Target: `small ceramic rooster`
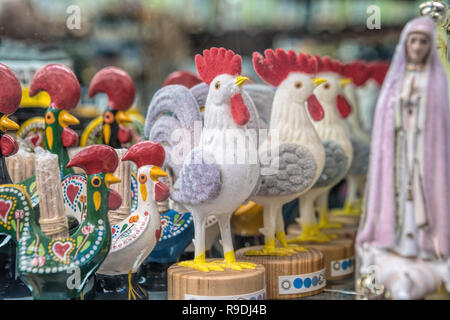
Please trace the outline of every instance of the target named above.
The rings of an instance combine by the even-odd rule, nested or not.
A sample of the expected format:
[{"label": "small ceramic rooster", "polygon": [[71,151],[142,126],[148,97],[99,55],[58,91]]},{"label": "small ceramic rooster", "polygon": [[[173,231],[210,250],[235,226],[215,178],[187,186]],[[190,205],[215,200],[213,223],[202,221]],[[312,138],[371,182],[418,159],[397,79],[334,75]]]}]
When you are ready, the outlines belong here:
[{"label": "small ceramic rooster", "polygon": [[[342,120],[338,112],[343,116],[350,114],[350,107],[348,103],[341,94],[341,87],[349,81],[342,81],[341,76],[341,65],[338,61],[330,59],[329,57],[321,58],[317,56],[318,64],[318,75],[327,81],[315,89],[314,94],[308,100],[308,107],[309,115],[325,149],[326,158],[324,167],[319,178],[312,188],[300,197],[300,218],[298,221],[302,227],[302,231],[301,235],[291,240],[293,242],[305,241],[328,242],[330,237],[320,232],[315,216],[314,203],[319,196],[326,195],[326,192],[344,178],[352,160],[353,151],[351,143],[343,125]],[[336,227],[328,222],[328,203],[327,198],[323,201],[321,201],[319,215],[319,224],[323,227]]]},{"label": "small ceramic rooster", "polygon": [[106,93],[108,97],[108,106],[103,114],[103,143],[114,148],[122,148],[122,145],[130,141],[132,137],[129,129],[124,126],[133,121],[130,116],[125,113],[133,104],[135,97],[135,88],[132,79],[124,70],[114,67],[107,67],[97,72],[91,81],[88,94],[90,98],[101,92]]},{"label": "small ceramic rooster", "polygon": [[[228,267],[238,270],[255,267],[251,264],[237,262],[235,258],[230,229],[230,219],[234,210],[248,198],[255,188],[259,175],[259,164],[239,164],[226,162],[227,145],[233,146],[227,140],[229,132],[233,132],[233,139],[245,138],[252,114],[256,112],[251,100],[242,90],[242,86],[248,79],[241,76],[241,57],[222,47],[204,51],[203,55],[196,55],[197,71],[204,82],[210,85],[205,105],[204,125],[194,119],[201,119],[199,103],[185,87],[173,85],[162,88],[154,97],[148,112],[146,128],[151,129],[157,120],[153,115],[160,114],[163,109],[179,105],[177,112],[178,118],[166,118],[166,128],[187,128],[184,138],[193,133],[196,125],[201,135],[197,146],[190,141],[187,147],[190,152],[180,159],[175,152],[170,152],[171,164],[179,173],[171,195],[173,200],[187,208],[194,218],[195,232],[195,260],[183,262],[182,265],[203,271],[218,270]],[[205,259],[205,248],[204,225],[209,215],[215,215],[219,221],[225,257],[224,263],[208,263]],[[229,153],[246,155],[247,150],[228,149]]]},{"label": "small ceramic rooster", "polygon": [[[320,176],[325,162],[325,152],[319,137],[307,114],[306,101],[316,87],[326,80],[315,77],[317,70],[317,59],[303,53],[297,54],[293,51],[286,52],[280,48],[275,51],[267,49],[265,53],[265,57],[258,53],[253,54],[253,63],[256,73],[267,83],[277,87],[273,101],[272,112],[269,128],[269,136],[259,148],[259,155],[262,166],[261,185],[254,201],[264,206],[264,227],[261,231],[265,237],[265,247],[261,250],[248,250],[246,255],[289,255],[304,248],[294,247],[290,248],[287,244],[282,213],[282,206],[309,190]],[[281,248],[275,247],[275,238],[282,244]]]},{"label": "small ceramic rooster", "polygon": [[[113,276],[118,275],[128,275],[129,278],[138,271],[139,267],[155,246],[159,239],[161,234],[161,222],[156,201],[163,201],[167,199],[169,195],[169,189],[162,183],[158,181],[158,177],[163,177],[168,175],[159,168],[163,165],[165,157],[164,148],[158,143],[151,141],[143,141],[132,146],[126,153],[121,161],[132,161],[137,165],[138,169],[137,173],[138,177],[138,202],[137,209],[121,222],[112,226],[112,242],[110,252],[96,274]],[[133,286],[128,287],[129,297],[134,299],[146,297],[146,291],[137,292],[139,285],[136,290]]]},{"label": "small ceramic rooster", "polygon": [[[74,73],[66,66],[58,64],[50,64],[45,66],[36,73],[31,81],[30,90],[30,96],[36,95],[40,92],[44,91],[48,93],[51,99],[51,103],[45,114],[45,133],[44,137],[46,149],[52,153],[57,155],[60,168],[64,200],[66,208],[66,214],[74,218],[80,223],[87,210],[86,203],[81,201],[86,195],[86,179],[85,175],[75,174],[73,168],[66,168],[69,161],[68,148],[78,145],[78,135],[67,126],[79,123],[78,119],[68,112],[72,110],[77,106],[80,98],[80,85]],[[32,201],[33,207],[37,206],[39,202],[38,193],[35,182],[36,178],[34,176],[20,183],[24,186]]]}]

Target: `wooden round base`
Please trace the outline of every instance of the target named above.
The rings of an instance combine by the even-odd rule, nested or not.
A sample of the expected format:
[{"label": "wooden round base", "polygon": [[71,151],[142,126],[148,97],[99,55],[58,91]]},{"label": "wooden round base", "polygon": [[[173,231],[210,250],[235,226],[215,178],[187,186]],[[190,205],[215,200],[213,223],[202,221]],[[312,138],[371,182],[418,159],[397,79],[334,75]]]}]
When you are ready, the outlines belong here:
[{"label": "wooden round base", "polygon": [[326,284],[323,254],[318,250],[313,248],[305,252],[300,252],[291,256],[246,256],[245,252],[251,249],[262,249],[264,246],[255,246],[240,249],[236,253],[237,260],[243,260],[264,265],[266,272],[266,290],[268,299],[290,299],[310,296],[321,293]]},{"label": "wooden round base", "polygon": [[339,280],[350,276],[353,274],[355,261],[354,254],[354,242],[350,239],[336,239],[338,240],[333,240],[327,243],[301,243],[297,244],[309,249],[313,248],[321,251],[324,257],[324,262],[326,270],[326,280]]},{"label": "wooden round base", "polygon": [[345,225],[352,225],[357,226],[359,225],[360,217],[361,216],[339,216],[329,215],[328,220],[331,222],[336,222],[341,223]]},{"label": "wooden round base", "polygon": [[[326,234],[334,234],[338,235],[340,239],[349,239],[354,240],[356,236],[357,230],[357,226],[353,225],[345,225],[341,228],[337,229],[321,229],[322,232]],[[287,228],[287,234],[291,236],[297,236],[301,234],[301,227],[297,224],[296,223],[289,225]]]},{"label": "wooden round base", "polygon": [[[216,271],[204,272],[181,266],[176,263],[169,267],[168,272],[168,300],[234,300],[238,299],[253,300],[263,300],[266,298],[265,283],[265,271],[263,266],[259,265],[254,269],[244,269],[240,271],[229,269],[222,271]],[[214,261],[219,259],[207,259],[207,261]],[[242,259],[248,262],[249,259]]]}]

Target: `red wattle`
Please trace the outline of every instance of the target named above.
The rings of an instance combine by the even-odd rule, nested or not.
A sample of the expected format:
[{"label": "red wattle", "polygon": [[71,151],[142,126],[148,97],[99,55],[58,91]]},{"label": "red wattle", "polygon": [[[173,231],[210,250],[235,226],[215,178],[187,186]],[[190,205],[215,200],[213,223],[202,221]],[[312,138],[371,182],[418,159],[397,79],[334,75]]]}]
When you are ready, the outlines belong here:
[{"label": "red wattle", "polygon": [[232,96],[231,101],[231,113],[235,122],[239,125],[244,125],[249,121],[250,117],[250,115],[247,107],[244,102],[241,94],[236,94]]},{"label": "red wattle", "polygon": [[337,107],[340,114],[342,118],[344,118],[348,117],[351,112],[351,107],[347,100],[341,95],[338,95],[337,98]]},{"label": "red wattle", "polygon": [[109,210],[115,210],[119,208],[121,206],[122,200],[121,196],[114,190],[110,189],[110,191],[108,201],[108,206]]},{"label": "red wattle", "polygon": [[18,151],[19,147],[15,139],[10,136],[6,134],[5,134],[1,137],[0,144],[1,152],[3,156],[11,156],[15,154]]},{"label": "red wattle", "polygon": [[158,182],[155,186],[155,201],[164,201],[169,197],[170,193],[170,191],[168,187],[164,184],[162,182]]},{"label": "red wattle", "polygon": [[311,116],[314,121],[319,121],[323,119],[324,117],[324,110],[317,98],[314,94],[308,98],[307,102],[308,110]]},{"label": "red wattle", "polygon": [[132,137],[130,130],[131,129],[126,128],[122,126],[119,126],[118,137],[119,141],[122,143],[126,143],[130,141],[131,141]]},{"label": "red wattle", "polygon": [[65,148],[66,147],[74,147],[78,145],[79,141],[79,137],[77,133],[73,130],[67,127],[66,126],[63,130],[62,135],[62,142]]}]

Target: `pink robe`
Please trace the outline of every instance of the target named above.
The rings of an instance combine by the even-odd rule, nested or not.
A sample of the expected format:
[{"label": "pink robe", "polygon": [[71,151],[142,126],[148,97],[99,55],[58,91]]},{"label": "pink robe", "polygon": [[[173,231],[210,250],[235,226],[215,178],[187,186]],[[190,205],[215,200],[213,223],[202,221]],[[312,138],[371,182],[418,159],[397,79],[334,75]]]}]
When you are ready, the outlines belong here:
[{"label": "pink robe", "polygon": [[401,88],[401,83],[406,64],[405,42],[409,33],[416,31],[424,32],[429,35],[432,41],[431,48],[427,63],[429,68],[426,92],[426,111],[424,123],[422,164],[423,180],[423,187],[425,198],[428,226],[419,229],[419,244],[421,248],[431,251],[442,257],[450,257],[450,164],[449,160],[450,144],[448,93],[447,79],[436,50],[435,35],[435,25],[429,17],[421,17],[412,20],[407,24],[402,32],[400,41],[395,52],[394,57],[380,93],[375,112],[374,126],[372,136],[372,147],[370,157],[368,178],[363,216],[356,241],[359,246],[365,243],[382,248],[391,248],[395,245],[396,237],[396,231],[394,159],[395,152],[394,109],[398,101]]}]

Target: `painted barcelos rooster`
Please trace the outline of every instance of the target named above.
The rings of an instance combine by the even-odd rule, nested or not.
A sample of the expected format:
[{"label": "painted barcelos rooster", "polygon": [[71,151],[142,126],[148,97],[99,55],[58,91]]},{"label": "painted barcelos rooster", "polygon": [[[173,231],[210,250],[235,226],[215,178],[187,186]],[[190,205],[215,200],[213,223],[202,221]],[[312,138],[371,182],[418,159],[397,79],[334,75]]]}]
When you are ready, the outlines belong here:
[{"label": "painted barcelos rooster", "polygon": [[120,148],[124,147],[126,143],[130,142],[132,137],[130,129],[126,128],[126,124],[133,122],[132,118],[124,112],[129,109],[134,101],[135,97],[135,88],[132,79],[124,70],[114,67],[106,67],[96,73],[90,83],[88,94],[91,98],[100,93],[105,93],[108,98],[108,105],[103,114],[102,123],[102,143],[110,146],[114,148]]},{"label": "painted barcelos rooster", "polygon": [[[30,289],[35,299],[78,299],[89,276],[95,272],[109,252],[111,243],[111,230],[107,214],[109,209],[115,209],[121,204],[121,196],[109,188],[110,184],[120,182],[112,174],[115,170],[119,161],[116,152],[110,146],[96,145],[87,148],[78,153],[68,164],[69,168],[76,166],[84,170],[87,175],[87,216],[74,233],[65,238],[51,239],[42,232],[36,221],[35,213],[32,209],[31,200],[27,193],[21,186],[9,184],[0,185],[0,233],[9,234],[17,244],[17,267],[21,278]],[[72,277],[76,274],[77,279]]]},{"label": "painted barcelos rooster", "polygon": [[130,215],[119,223],[112,226],[112,240],[111,249],[107,257],[97,272],[97,275],[115,276],[120,275],[128,276],[128,299],[140,299],[147,298],[147,293],[136,283],[132,286],[132,280],[142,263],[153,249],[159,240],[161,233],[161,222],[156,201],[165,201],[169,196],[169,188],[157,180],[168,175],[160,168],[164,164],[165,154],[164,148],[160,144],[153,141],[143,141],[130,147],[122,159],[122,161],[132,161],[138,166],[138,202],[137,209],[129,214]]},{"label": "painted barcelos rooster", "polygon": [[[52,153],[57,155],[61,174],[64,201],[67,215],[73,217],[80,223],[86,213],[86,203],[84,200],[86,197],[86,179],[85,175],[79,174],[75,174],[73,168],[67,168],[69,157],[67,148],[77,146],[79,141],[78,135],[67,126],[71,125],[75,125],[79,123],[78,119],[69,113],[72,110],[77,106],[80,98],[80,85],[74,73],[66,66],[59,64],[50,64],[45,66],[36,73],[31,82],[30,89],[30,96],[36,95],[42,91],[47,92],[51,98],[51,102],[45,114],[45,132],[44,139],[46,149]],[[35,176],[33,176],[19,184],[24,186],[32,201],[33,207],[37,206],[39,202],[35,180]]]}]

